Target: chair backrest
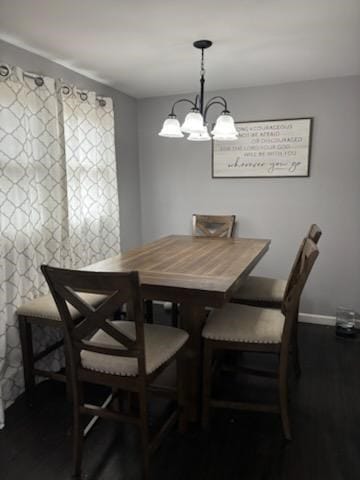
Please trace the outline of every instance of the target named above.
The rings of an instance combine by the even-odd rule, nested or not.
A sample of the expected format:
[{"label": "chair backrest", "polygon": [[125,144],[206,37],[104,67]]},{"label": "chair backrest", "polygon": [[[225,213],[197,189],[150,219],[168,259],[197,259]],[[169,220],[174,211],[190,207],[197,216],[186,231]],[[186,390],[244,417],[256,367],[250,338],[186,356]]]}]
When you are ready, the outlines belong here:
[{"label": "chair backrest", "polygon": [[228,238],[232,237],[236,218],[235,215],[205,215],[193,214],[192,219],[192,235],[196,236],[217,237],[221,237]]},{"label": "chair backrest", "polygon": [[[301,257],[303,248],[304,246],[304,241],[302,241],[298,250],[294,261],[290,272],[284,294],[284,298],[286,297],[289,291],[290,283],[291,280],[294,274],[294,272],[298,265],[300,257]],[[312,224],[309,229],[308,233],[306,237],[307,238],[311,239],[315,244],[317,244],[322,234],[321,230],[316,224]]]},{"label": "chair backrest", "polygon": [[322,232],[318,225],[316,224],[312,224],[310,227],[309,232],[308,230],[307,238],[309,238],[316,244],[317,244],[322,234]]},{"label": "chair backrest", "polygon": [[[138,359],[138,368],[139,374],[145,374],[144,335],[144,322],[138,272],[121,273],[81,271],[61,269],[43,265],[41,269],[46,279],[62,320],[65,326],[65,339],[69,350],[70,367],[72,375],[76,375],[76,369],[80,364],[80,350],[86,350],[107,355],[123,357],[132,357]],[[126,305],[128,321],[134,321],[136,338],[130,338],[118,330],[111,320],[122,304]],[[89,342],[89,337],[100,329],[120,343],[122,346],[111,346]],[[78,295],[80,293],[89,293],[102,295],[100,303],[97,307],[91,306]],[[78,323],[74,322],[69,310],[69,304],[81,313],[83,319]]]},{"label": "chair backrest", "polygon": [[281,309],[286,318],[285,323],[285,331],[291,332],[294,323],[296,322],[298,314],[298,308],[302,292],[315,261],[319,254],[319,250],[316,244],[311,239],[307,238],[302,242],[297,262],[293,269],[288,281],[287,290],[285,293]]}]

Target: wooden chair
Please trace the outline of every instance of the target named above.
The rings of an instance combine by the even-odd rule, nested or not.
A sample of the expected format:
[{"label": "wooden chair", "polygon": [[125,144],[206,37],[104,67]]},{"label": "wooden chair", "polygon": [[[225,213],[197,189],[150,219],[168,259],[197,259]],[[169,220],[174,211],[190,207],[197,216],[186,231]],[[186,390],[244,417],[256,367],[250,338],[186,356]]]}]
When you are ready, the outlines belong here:
[{"label": "wooden chair", "polygon": [[[35,383],[35,377],[44,377],[67,383],[67,391],[69,400],[71,400],[70,378],[68,369],[58,372],[47,370],[38,367],[38,362],[46,357],[56,350],[62,347],[64,343],[63,336],[64,326],[51,294],[47,294],[21,305],[17,310],[17,314],[22,352],[25,390],[27,401],[30,406],[34,403]],[[61,332],[58,340],[35,354],[33,347],[33,336],[32,327],[35,325],[53,328]],[[102,295],[83,294],[84,300],[95,308],[103,299]],[[80,313],[76,310],[72,308],[71,313],[74,322],[80,322],[82,318]]]},{"label": "wooden chair", "polygon": [[[283,431],[286,439],[291,440],[291,435],[288,408],[288,360],[293,332],[297,319],[297,310],[301,293],[319,252],[315,243],[309,239],[305,239],[296,265],[292,272],[288,289],[280,310],[255,307],[230,303],[221,309],[212,311],[202,332],[204,343],[203,372],[203,410],[202,423],[205,428],[208,424],[210,407],[231,408],[254,411],[277,412],[281,415]],[[279,357],[279,365],[277,374],[279,402],[275,405],[261,404],[252,404],[215,399],[211,397],[211,381],[214,352],[220,350],[229,350],[251,352],[276,353]]]},{"label": "wooden chair", "polygon": [[[149,441],[147,401],[149,394],[169,395],[178,399],[178,404],[182,403],[182,389],[178,387],[178,392],[169,389],[151,386],[152,382],[171,361],[177,359],[188,337],[186,331],[164,326],[143,324],[143,303],[140,292],[138,272],[125,273],[78,271],[59,269],[48,266],[42,266],[42,270],[48,283],[64,325],[72,387],[74,420],[73,431],[74,465],[73,478],[81,478],[83,433],[80,417],[85,415],[132,423],[140,428],[143,452],[144,477],[147,477],[149,468],[149,454],[155,450],[164,434],[177,421],[178,409],[173,412],[153,440]],[[108,406],[99,407],[85,403],[82,388],[84,382],[110,386],[117,398],[121,391],[128,391],[137,396],[139,405],[139,414],[129,413],[113,406],[113,402]],[[106,295],[104,301],[94,308],[80,297],[79,292]],[[126,305],[127,320],[113,321],[112,316],[122,304]],[[72,307],[81,313],[83,319],[79,324],[74,323],[70,310]]]},{"label": "wooden chair", "polygon": [[[290,284],[291,273],[297,264],[302,247],[300,246],[294,261],[292,269],[288,280],[257,276],[250,276],[246,281],[233,295],[232,302],[246,305],[270,308],[275,308],[280,309],[285,296]],[[293,351],[293,358],[295,371],[298,377],[301,373],[297,335],[297,328],[294,328]],[[308,232],[307,237],[317,244],[322,234],[322,232],[316,224],[312,224]]]},{"label": "wooden chair", "polygon": [[221,237],[228,238],[232,237],[236,218],[235,215],[206,215],[192,214],[192,235],[196,236],[217,237]]}]

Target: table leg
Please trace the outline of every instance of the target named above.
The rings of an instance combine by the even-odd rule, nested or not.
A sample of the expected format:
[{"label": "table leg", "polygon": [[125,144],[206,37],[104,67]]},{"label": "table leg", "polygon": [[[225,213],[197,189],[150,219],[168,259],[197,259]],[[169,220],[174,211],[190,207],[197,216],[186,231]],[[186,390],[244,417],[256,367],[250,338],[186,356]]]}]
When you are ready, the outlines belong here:
[{"label": "table leg", "polygon": [[201,373],[202,362],[201,345],[201,332],[206,316],[206,312],[205,307],[184,303],[180,304],[180,321],[181,327],[189,333],[190,337],[185,348],[183,357],[184,367],[182,370],[184,373],[184,382],[186,410],[185,415],[187,422],[194,422],[198,421],[200,413]]}]

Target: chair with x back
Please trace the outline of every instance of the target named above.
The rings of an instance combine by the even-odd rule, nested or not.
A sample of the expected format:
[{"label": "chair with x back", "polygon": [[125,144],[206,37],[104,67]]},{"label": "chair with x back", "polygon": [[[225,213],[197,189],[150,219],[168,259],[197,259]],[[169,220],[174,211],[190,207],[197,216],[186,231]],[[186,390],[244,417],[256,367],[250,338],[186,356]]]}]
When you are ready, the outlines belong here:
[{"label": "chair with x back", "polygon": [[235,223],[235,215],[206,215],[192,214],[192,234],[195,236],[218,237],[223,237],[228,238],[232,237]]},{"label": "chair with x back", "polygon": [[[144,476],[148,475],[149,455],[159,443],[159,434],[151,442],[149,438],[147,418],[148,414],[147,401],[152,382],[171,361],[177,358],[188,337],[185,331],[171,327],[143,324],[143,304],[140,292],[138,272],[127,273],[78,271],[60,269],[42,265],[42,270],[47,281],[65,327],[65,343],[68,353],[73,397],[74,419],[73,439],[74,443],[74,478],[81,478],[83,431],[80,420],[81,415],[97,416],[113,420],[129,422],[139,426],[141,433],[143,454]],[[115,408],[112,403],[107,407],[99,407],[85,403],[82,387],[84,382],[105,385],[111,387],[115,397],[125,390],[137,394],[139,406],[139,415],[130,414]],[[102,303],[96,307],[91,306],[78,295],[83,292],[106,295]],[[120,305],[126,305],[127,320],[113,321],[113,316]],[[161,431],[161,435],[176,422],[178,411],[177,408],[165,423],[166,428]],[[79,323],[74,323],[69,309],[72,307],[79,311],[84,319]],[[156,392],[164,395],[168,390],[161,392],[160,387],[156,387]]]},{"label": "chair with x back", "polygon": [[[293,336],[293,331],[296,326],[298,306],[301,294],[319,252],[315,243],[310,239],[305,239],[302,244],[300,254],[290,276],[287,291],[281,306],[281,310],[229,303],[222,308],[212,312],[208,318],[202,334],[204,342],[203,381],[203,426],[208,424],[210,407],[231,408],[269,412],[280,412],[285,439],[291,439],[290,425],[288,411],[288,359]],[[212,398],[211,387],[214,351],[226,350],[265,353],[279,354],[279,362],[278,371],[275,375],[278,382],[278,403],[274,405],[264,404],[251,404]],[[253,372],[259,374],[258,370]]]}]

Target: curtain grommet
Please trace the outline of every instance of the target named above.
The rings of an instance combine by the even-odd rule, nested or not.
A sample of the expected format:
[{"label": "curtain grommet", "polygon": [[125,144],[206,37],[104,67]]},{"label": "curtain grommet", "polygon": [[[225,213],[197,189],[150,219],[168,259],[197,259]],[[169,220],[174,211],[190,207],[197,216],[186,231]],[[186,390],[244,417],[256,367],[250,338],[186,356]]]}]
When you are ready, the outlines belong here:
[{"label": "curtain grommet", "polygon": [[36,77],[34,80],[34,81],[36,85],[36,86],[40,87],[44,85],[44,80],[43,78],[39,76],[40,77]]},{"label": "curtain grommet", "polygon": [[0,65],[0,77],[3,79],[5,79],[9,77],[11,72],[10,68],[7,65],[3,64],[4,65]]},{"label": "curtain grommet", "polygon": [[69,89],[71,88],[66,85],[63,85],[61,88],[61,92],[65,95],[69,95],[71,90]]}]

